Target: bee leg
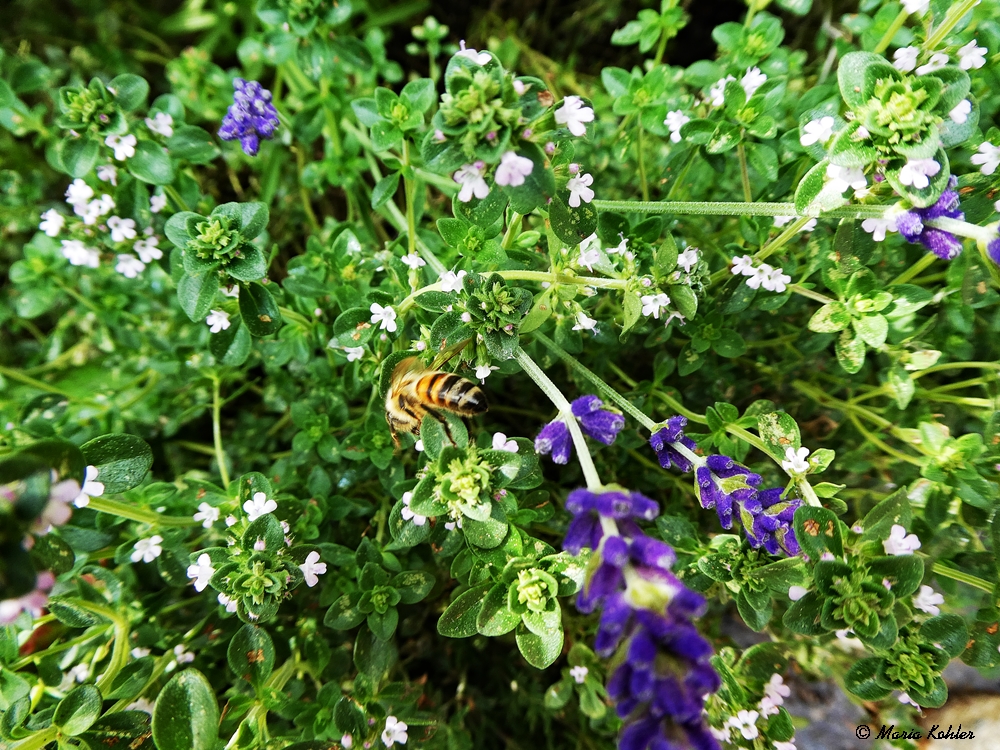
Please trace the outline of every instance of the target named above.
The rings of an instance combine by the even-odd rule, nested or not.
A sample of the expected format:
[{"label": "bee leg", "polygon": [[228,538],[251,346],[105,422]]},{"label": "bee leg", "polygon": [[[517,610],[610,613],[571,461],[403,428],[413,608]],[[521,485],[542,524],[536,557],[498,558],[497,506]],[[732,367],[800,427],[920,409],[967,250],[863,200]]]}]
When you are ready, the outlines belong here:
[{"label": "bee leg", "polygon": [[431,415],[437,421],[442,425],[447,437],[452,444],[453,445],[458,446],[452,434],[450,424],[444,416],[435,410],[427,409],[427,413]]}]

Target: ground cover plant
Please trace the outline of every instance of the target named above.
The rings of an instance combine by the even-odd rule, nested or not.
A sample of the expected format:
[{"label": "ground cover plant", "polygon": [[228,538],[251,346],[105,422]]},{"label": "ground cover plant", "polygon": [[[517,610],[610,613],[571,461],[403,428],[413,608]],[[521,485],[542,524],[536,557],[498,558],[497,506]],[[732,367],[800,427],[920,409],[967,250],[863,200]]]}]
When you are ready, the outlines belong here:
[{"label": "ground cover plant", "polygon": [[920,712],[948,701],[943,669],[955,658],[992,675],[1000,664],[998,569],[1000,190],[1000,4],[992,0],[835,3],[753,0],[726,20],[688,3],[509,6],[510,14],[453,12],[468,28],[445,25],[426,3],[302,0],[162,3],[14,2],[0,46],[0,577],[0,748],[47,748],[567,748],[792,750],[805,721],[787,712],[788,678],[834,680],[880,724],[915,731]]}]

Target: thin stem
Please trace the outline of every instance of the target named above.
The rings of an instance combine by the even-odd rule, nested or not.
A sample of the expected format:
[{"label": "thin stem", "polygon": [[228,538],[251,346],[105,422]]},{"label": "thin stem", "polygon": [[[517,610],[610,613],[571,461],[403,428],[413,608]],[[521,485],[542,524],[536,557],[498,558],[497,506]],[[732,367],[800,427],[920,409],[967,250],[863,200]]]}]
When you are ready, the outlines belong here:
[{"label": "thin stem", "polygon": [[[416,233],[415,210],[414,204],[415,198],[415,181],[411,178],[406,176],[406,170],[404,169],[403,175],[406,206],[406,215],[408,246],[408,252],[412,255],[416,255]],[[410,167],[409,145],[409,141],[404,138],[403,143],[403,162],[406,167]]]},{"label": "thin stem", "polygon": [[742,187],[745,201],[749,203],[753,199],[745,147],[743,143],[737,145],[737,152],[740,168]]},{"label": "thin stem", "polygon": [[667,34],[661,31],[661,33],[658,44],[653,63],[653,67],[660,65],[663,59],[667,42]]},{"label": "thin stem", "polygon": [[198,522],[189,517],[167,516],[154,511],[117,501],[101,497],[92,497],[87,506],[95,510],[131,520],[156,526],[186,527],[198,525]]},{"label": "thin stem", "polygon": [[[757,215],[762,216],[798,216],[794,203],[742,202],[696,202],[674,201],[625,201],[593,200],[590,205],[599,211],[607,211],[655,214],[741,216]],[[877,205],[851,205],[832,209],[822,214],[822,218],[882,218],[885,212],[892,207]]]},{"label": "thin stem", "polygon": [[223,448],[221,430],[221,399],[220,390],[221,386],[219,377],[216,375],[212,375],[213,391],[213,435],[215,455],[224,489],[228,490],[230,479],[226,463],[227,458]]},{"label": "thin stem", "polygon": [[944,217],[924,220],[926,226],[937,228],[958,236],[971,238],[984,244],[988,243],[997,236],[996,225],[991,228],[978,226],[965,221]]},{"label": "thin stem", "polygon": [[175,188],[169,185],[163,187],[165,194],[175,203],[180,211],[188,211],[190,210],[186,202]]},{"label": "thin stem", "polygon": [[[898,31],[902,28],[910,14],[907,10],[903,9],[897,15],[872,51],[876,54],[880,54],[885,51]],[[930,46],[926,49],[932,49]]]},{"label": "thin stem", "polygon": [[643,131],[641,119],[637,119],[637,140],[636,144],[638,168],[641,190],[644,201],[649,201],[649,190],[646,175],[643,151]]},{"label": "thin stem", "polygon": [[931,33],[922,47],[929,52],[935,50],[961,19],[977,5],[979,4],[980,0],[964,0],[964,1],[949,8],[941,25]]},{"label": "thin stem", "polygon": [[516,212],[512,211],[508,227],[502,240],[501,247],[505,250],[509,249],[520,233],[522,222],[522,215]]},{"label": "thin stem", "polygon": [[911,266],[889,282],[890,286],[895,285],[904,284],[916,277],[933,263],[938,258],[933,253],[927,252],[922,256]]},{"label": "thin stem", "polygon": [[942,561],[936,561],[933,565],[932,570],[937,575],[961,582],[986,592],[992,593],[994,589],[994,585],[988,581],[950,566]]},{"label": "thin stem", "polygon": [[0,366],[0,375],[11,379],[45,392],[57,394],[69,399],[73,399],[76,397],[68,392],[38,380],[29,376],[18,370]]},{"label": "thin stem", "polygon": [[302,148],[296,147],[291,148],[295,153],[298,170],[300,199],[309,224],[313,231],[318,234],[322,229],[312,207],[308,191],[305,184],[302,180],[302,176],[305,168],[305,156]]},{"label": "thin stem", "polygon": [[791,284],[787,287],[792,292],[824,304],[830,304],[836,301],[822,294],[806,288],[798,284]]}]

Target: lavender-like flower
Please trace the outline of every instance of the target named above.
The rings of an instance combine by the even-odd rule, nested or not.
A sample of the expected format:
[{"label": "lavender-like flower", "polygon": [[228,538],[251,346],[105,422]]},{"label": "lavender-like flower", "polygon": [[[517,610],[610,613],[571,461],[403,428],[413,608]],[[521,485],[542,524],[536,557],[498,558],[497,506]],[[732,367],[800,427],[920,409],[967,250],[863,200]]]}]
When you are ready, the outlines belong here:
[{"label": "lavender-like flower", "polygon": [[705,599],[685,586],[670,570],[676,558],[671,546],[645,535],[634,520],[649,520],[659,513],[655,502],[637,493],[622,491],[593,492],[581,489],[570,494],[565,507],[575,515],[563,547],[576,555],[584,546],[594,549],[599,561],[578,599],[577,607],[584,612],[602,609],[594,650],[603,658],[618,653],[613,661],[618,665],[608,681],[608,694],[617,702],[617,714],[626,721],[618,744],[621,750],[658,750],[676,747],[679,736],[686,736],[689,745],[702,750],[718,750],[719,745],[704,723],[702,708],[706,695],[717,690],[721,683],[709,661],[713,649],[690,621],[704,611]]},{"label": "lavender-like flower", "polygon": [[691,451],[695,451],[696,445],[693,440],[684,435],[683,429],[687,424],[687,418],[678,415],[667,419],[667,425],[656,432],[649,439],[650,444],[656,454],[661,466],[666,469],[672,464],[685,473],[690,471],[693,467],[691,461],[678,451],[673,444],[679,443]]},{"label": "lavender-like flower", "polygon": [[[584,434],[606,445],[611,445],[625,424],[624,416],[606,408],[599,397],[592,395],[586,395],[574,400],[570,405],[572,413],[579,423]],[[550,454],[554,463],[567,464],[572,452],[572,443],[568,427],[561,416],[544,426],[535,439],[536,452],[543,455]]]},{"label": "lavender-like flower", "polygon": [[897,217],[896,226],[901,235],[909,242],[922,244],[941,259],[951,260],[961,253],[962,242],[952,234],[944,230],[924,225],[924,221],[942,218],[964,219],[964,215],[959,209],[960,196],[956,190],[958,180],[953,174],[949,179],[948,187],[933,205],[925,208],[914,208]]},{"label": "lavender-like flower", "polygon": [[257,82],[237,78],[233,81],[235,90],[233,103],[228,109],[218,133],[221,139],[228,141],[238,139],[245,153],[252,156],[258,154],[260,138],[271,139],[279,124],[278,114],[271,101],[271,92],[265,89]]}]

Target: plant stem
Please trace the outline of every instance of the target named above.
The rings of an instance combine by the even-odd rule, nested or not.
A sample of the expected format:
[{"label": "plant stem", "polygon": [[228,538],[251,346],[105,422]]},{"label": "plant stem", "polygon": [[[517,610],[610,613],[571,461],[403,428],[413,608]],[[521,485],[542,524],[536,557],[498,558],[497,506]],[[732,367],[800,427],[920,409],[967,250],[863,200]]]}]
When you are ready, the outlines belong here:
[{"label": "plant stem", "polygon": [[92,497],[88,506],[95,510],[131,520],[156,526],[166,526],[177,527],[196,526],[199,522],[190,517],[170,516],[163,515],[158,512],[101,497]]},{"label": "plant stem", "polygon": [[213,436],[215,453],[221,479],[224,489],[228,490],[230,479],[226,463],[227,458],[223,448],[221,429],[221,411],[220,380],[217,374],[212,374],[213,392]]},{"label": "plant stem", "polygon": [[938,258],[933,253],[927,252],[922,256],[911,266],[889,282],[889,286],[906,283],[917,276],[924,270],[930,266]]},{"label": "plant stem", "polygon": [[169,185],[163,186],[163,188],[166,195],[175,203],[179,210],[184,211],[190,211],[186,202],[175,188]]},{"label": "plant stem", "polygon": [[314,232],[318,234],[321,230],[321,227],[311,205],[309,194],[305,185],[302,181],[302,175],[305,168],[305,156],[302,147],[294,147],[291,149],[295,152],[298,171],[300,200],[310,226]]},{"label": "plant stem", "polygon": [[649,192],[645,168],[643,152],[643,130],[641,122],[641,118],[637,118],[637,139],[636,143],[638,170],[639,174],[641,190],[644,201],[649,201]]},{"label": "plant stem", "polygon": [[[416,255],[416,233],[415,210],[414,204],[415,198],[415,183],[413,178],[405,176],[408,170],[404,169],[403,174],[405,199],[406,203],[406,215],[408,246],[408,253],[412,255]],[[406,167],[410,167],[409,141],[403,138],[403,162]]]},{"label": "plant stem", "polygon": [[661,32],[654,58],[653,65],[655,67],[661,64],[665,51],[666,45],[668,40],[665,32],[661,31]]},{"label": "plant stem", "polygon": [[[876,54],[880,54],[885,51],[898,31],[902,28],[910,14],[903,8],[897,15],[872,51]],[[933,47],[926,47],[929,51]]]},{"label": "plant stem", "polygon": [[66,391],[38,380],[27,375],[19,370],[0,366],[0,375],[30,386],[41,391],[60,395],[68,399],[75,399],[76,397]]},{"label": "plant stem", "polygon": [[791,284],[787,286],[792,292],[824,304],[830,304],[836,301],[833,299],[815,291],[805,288],[798,284]]},{"label": "plant stem", "polygon": [[737,147],[737,152],[740,168],[742,187],[745,201],[749,203],[753,198],[749,175],[746,153],[744,144],[740,143]]},{"label": "plant stem", "polygon": [[937,561],[933,564],[932,571],[937,575],[961,582],[991,594],[994,589],[994,585],[988,581],[950,566],[942,561]]},{"label": "plant stem", "polygon": [[520,233],[522,221],[522,215],[512,210],[507,229],[502,240],[501,246],[504,250],[509,249]]},{"label": "plant stem", "polygon": [[935,50],[960,20],[977,5],[979,4],[980,0],[965,0],[958,4],[950,6],[940,26],[932,32],[925,42],[923,48],[929,52]]},{"label": "plant stem", "polygon": [[[654,214],[741,216],[798,216],[794,203],[742,202],[696,202],[674,201],[627,201],[593,200],[590,205],[599,211],[609,211]],[[881,218],[891,206],[873,205],[851,205],[832,209],[822,214],[821,218]]]},{"label": "plant stem", "polygon": [[978,242],[985,244],[996,238],[997,234],[996,226],[988,227],[981,227],[961,220],[944,217],[924,220],[924,225],[944,230],[955,235],[974,239]]},{"label": "plant stem", "polygon": [[559,412],[559,416],[566,423],[575,446],[578,459],[589,489],[595,491],[600,490],[603,486],[598,474],[588,447],[572,410],[569,402],[558,388],[526,352],[519,346],[515,353],[515,359],[525,372],[536,384],[549,399]]}]

